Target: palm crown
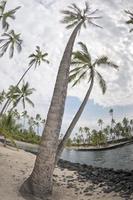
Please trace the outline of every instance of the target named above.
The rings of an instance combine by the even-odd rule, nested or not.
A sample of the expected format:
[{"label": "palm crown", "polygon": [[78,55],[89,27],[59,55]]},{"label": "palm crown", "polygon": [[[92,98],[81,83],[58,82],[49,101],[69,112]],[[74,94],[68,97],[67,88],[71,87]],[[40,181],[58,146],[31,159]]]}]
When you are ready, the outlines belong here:
[{"label": "palm crown", "polygon": [[41,64],[41,62],[45,62],[49,64],[49,61],[44,57],[47,57],[48,53],[43,53],[38,45],[36,48],[36,52],[30,55],[29,58],[31,59],[29,63],[29,66],[35,65],[35,68]]},{"label": "palm crown", "polygon": [[92,63],[91,55],[90,55],[86,45],[84,43],[80,42],[79,43],[79,44],[82,50],[74,52],[72,58],[71,65],[73,66],[74,64],[74,68],[70,71],[69,82],[73,82],[73,85],[71,86],[74,86],[82,80],[86,78],[88,78],[88,82],[93,81],[95,76],[98,81],[103,93],[105,93],[106,89],[106,83],[101,74],[97,71],[96,67],[97,67],[100,65],[107,65],[112,67],[116,69],[119,67],[108,59],[108,57],[104,56],[103,56],[97,59]]},{"label": "palm crown", "polygon": [[19,6],[14,9],[7,11],[5,11],[5,9],[7,1],[1,1],[0,4],[0,19],[2,22],[2,28],[6,31],[7,31],[9,27],[9,23],[6,21],[9,19],[13,19],[14,20],[15,19],[15,15],[16,11],[21,7]]},{"label": "palm crown", "polygon": [[23,106],[24,110],[25,108],[25,104],[26,102],[30,104],[32,106],[34,106],[33,102],[30,100],[28,96],[30,96],[33,92],[35,90],[34,88],[30,88],[29,85],[29,83],[28,82],[24,83],[23,81],[23,84],[21,88],[20,88],[17,86],[10,86],[9,91],[7,95],[8,95],[8,98],[12,99],[13,103],[13,108],[17,106],[20,101],[22,102]]},{"label": "palm crown", "polygon": [[[128,24],[132,24],[133,26],[133,12],[131,12],[128,10],[124,12],[126,12],[126,14],[128,14],[130,19],[125,22]],[[130,31],[131,33],[133,31],[133,27]]]},{"label": "palm crown", "polygon": [[87,23],[101,28],[101,26],[100,26],[95,23],[94,22],[95,19],[98,19],[102,17],[94,16],[94,14],[98,11],[97,9],[93,11],[92,12],[88,2],[86,0],[85,4],[85,8],[83,9],[81,9],[74,3],[69,6],[68,5],[68,10],[62,10],[61,12],[65,15],[62,21],[60,22],[67,24],[66,28],[68,29],[72,28],[82,21],[83,22],[83,26],[86,28]]},{"label": "palm crown", "polygon": [[2,57],[9,47],[9,57],[12,58],[14,54],[14,50],[15,46],[17,50],[19,53],[21,50],[22,40],[20,38],[20,34],[17,34],[13,31],[15,30],[11,30],[9,33],[5,33],[1,36],[4,38],[0,39],[0,44],[1,44],[0,48],[1,52],[0,53],[0,57]]}]

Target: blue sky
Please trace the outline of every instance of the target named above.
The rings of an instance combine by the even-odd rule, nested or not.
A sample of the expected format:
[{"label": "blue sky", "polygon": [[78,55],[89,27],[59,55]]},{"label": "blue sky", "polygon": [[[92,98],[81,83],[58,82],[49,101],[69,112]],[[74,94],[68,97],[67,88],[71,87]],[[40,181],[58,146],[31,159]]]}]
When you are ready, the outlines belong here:
[{"label": "blue sky", "polygon": [[[129,117],[133,117],[133,65],[132,67],[133,59],[133,33],[129,33],[130,27],[125,24],[127,16],[123,10],[128,9],[133,10],[133,1],[121,0],[97,0],[93,1],[89,0],[92,10],[98,8],[99,10],[98,15],[103,16],[98,23],[104,28],[102,29],[97,29],[93,27],[88,27],[86,30],[82,29],[75,42],[74,50],[78,48],[77,43],[80,41],[85,42],[93,59],[103,55],[107,56],[120,67],[118,71],[106,68],[99,68],[98,70],[103,76],[107,83],[107,91],[105,95],[102,94],[97,84],[95,84],[89,101],[82,116],[79,121],[74,131],[75,133],[79,126],[88,126],[93,128],[97,126],[97,120],[101,117],[105,122],[105,124],[109,122],[110,118],[108,111],[110,108],[114,108],[114,115],[117,121],[125,116]],[[38,45],[46,52],[48,52],[48,58],[50,61],[50,65],[43,64],[35,70],[32,69],[29,74],[25,77],[25,81],[29,81],[31,86],[35,88],[36,92],[31,97],[35,104],[35,108],[26,107],[30,115],[35,116],[36,113],[40,113],[45,119],[46,117],[52,95],[57,72],[63,51],[71,33],[71,30],[67,31],[64,25],[59,22],[62,18],[60,11],[75,1],[79,7],[84,6],[84,0],[79,1],[75,0],[12,0],[14,1],[8,0],[8,8],[13,8],[20,5],[21,9],[17,13],[16,20],[10,22],[12,28],[18,33],[20,33],[23,40],[23,45],[22,52],[18,55],[15,51],[15,56],[11,61],[8,57],[8,53],[2,57],[0,65],[1,69],[0,78],[2,81],[0,85],[0,90],[7,89],[10,84],[15,84],[23,72],[27,69],[28,61],[28,56],[34,51],[36,46]],[[65,113],[62,128],[62,132],[66,132],[65,131],[83,99],[88,87],[87,83],[84,81],[76,87],[72,89],[69,85]],[[21,105],[18,110],[22,110]]]},{"label": "blue sky", "polygon": [[[121,106],[105,107],[100,105],[96,103],[95,104],[93,100],[89,100],[81,117],[74,131],[73,132],[73,136],[77,131],[80,126],[87,126],[92,128],[98,129],[98,125],[97,123],[98,119],[103,119],[104,123],[104,126],[108,124],[110,124],[111,117],[109,113],[109,111],[112,107],[114,111],[114,119],[117,121],[115,122],[120,121],[125,117],[132,118],[133,120],[133,105]],[[81,103],[81,101],[76,97],[68,97],[66,103],[64,119],[64,120],[63,124],[67,126],[63,126],[62,131],[62,132],[66,132],[65,131],[72,118],[78,109]],[[67,121],[67,123],[64,122]]]}]

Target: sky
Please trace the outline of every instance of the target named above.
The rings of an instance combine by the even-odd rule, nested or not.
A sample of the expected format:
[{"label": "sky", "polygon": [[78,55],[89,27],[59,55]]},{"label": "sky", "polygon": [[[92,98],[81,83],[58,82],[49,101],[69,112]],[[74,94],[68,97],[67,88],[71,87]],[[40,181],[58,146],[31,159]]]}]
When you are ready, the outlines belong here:
[{"label": "sky", "polygon": [[[102,18],[96,22],[103,27],[102,29],[91,26],[88,26],[87,29],[82,29],[75,42],[74,51],[78,48],[77,42],[81,41],[86,44],[93,59],[103,55],[107,56],[119,66],[119,71],[110,69],[106,67],[97,69],[103,76],[107,83],[107,91],[105,95],[103,95],[97,83],[95,84],[90,98],[82,115],[73,132],[73,134],[77,131],[80,126],[87,126],[91,128],[98,128],[97,122],[100,117],[104,120],[105,124],[110,123],[109,109],[113,107],[116,121],[120,120],[125,116],[133,119],[133,65],[133,33],[129,33],[130,27],[125,24],[125,22],[128,18],[124,11],[125,10],[133,10],[133,1],[129,0],[90,0],[89,3],[92,10],[99,9],[98,16],[102,16]],[[19,78],[26,69],[29,61],[28,56],[34,52],[36,46],[39,45],[44,52],[48,52],[49,65],[44,63],[35,70],[32,68],[25,78],[25,81],[29,81],[31,87],[34,87],[36,90],[31,98],[35,104],[35,108],[27,107],[28,112],[35,117],[35,113],[40,113],[42,117],[46,118],[52,94],[60,61],[66,44],[71,34],[72,30],[66,30],[65,25],[60,23],[63,15],[59,12],[72,3],[76,3],[80,8],[84,6],[84,0],[28,0],[8,0],[7,10],[21,5],[21,9],[17,12],[15,21],[10,21],[10,28],[21,34],[21,38],[23,39],[22,51],[19,55],[16,51],[13,59],[9,59],[8,52],[1,58],[0,67],[1,68],[0,75],[1,82],[0,86],[0,90],[7,89],[11,84],[15,84]],[[86,80],[75,87],[69,85],[61,133],[64,133],[81,103],[89,86]],[[22,109],[20,105],[20,110]]]}]

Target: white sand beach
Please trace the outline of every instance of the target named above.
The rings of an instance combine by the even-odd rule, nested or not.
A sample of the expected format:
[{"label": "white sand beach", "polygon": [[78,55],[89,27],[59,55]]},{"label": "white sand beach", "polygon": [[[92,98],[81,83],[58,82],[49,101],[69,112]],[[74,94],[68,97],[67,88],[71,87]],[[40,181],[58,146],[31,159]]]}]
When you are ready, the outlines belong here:
[{"label": "white sand beach", "polygon": [[[24,199],[19,192],[19,189],[24,180],[28,177],[32,170],[34,163],[35,159],[35,155],[26,152],[22,150],[17,151],[16,149],[9,147],[4,148],[1,143],[0,145],[0,199],[3,200],[24,200]],[[92,185],[92,183],[88,181],[86,182],[82,182],[77,180],[77,172],[72,171],[68,171],[67,169],[62,170],[58,168],[56,168],[54,174],[54,188],[52,200],[73,200],[74,198],[78,200],[120,200],[122,199],[119,195],[115,193],[111,193],[107,194],[103,193],[101,187]],[[87,192],[83,192],[86,188],[90,188]],[[93,191],[92,189],[93,186]]]}]

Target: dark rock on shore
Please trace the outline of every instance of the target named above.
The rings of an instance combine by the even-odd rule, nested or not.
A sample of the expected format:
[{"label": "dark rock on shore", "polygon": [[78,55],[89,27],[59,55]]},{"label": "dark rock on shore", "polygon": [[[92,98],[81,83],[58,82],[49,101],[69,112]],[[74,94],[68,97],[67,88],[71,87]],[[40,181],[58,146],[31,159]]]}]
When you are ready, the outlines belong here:
[{"label": "dark rock on shore", "polygon": [[113,191],[116,192],[117,192],[124,198],[130,200],[131,193],[132,195],[133,193],[133,170],[131,171],[117,170],[104,168],[89,166],[85,164],[73,163],[67,161],[61,160],[59,160],[58,165],[61,169],[67,168],[69,170],[73,171],[77,171],[78,175],[78,179],[81,181],[88,181],[88,180],[92,181],[93,184],[98,185],[103,188],[103,192],[105,193],[109,193]]}]

